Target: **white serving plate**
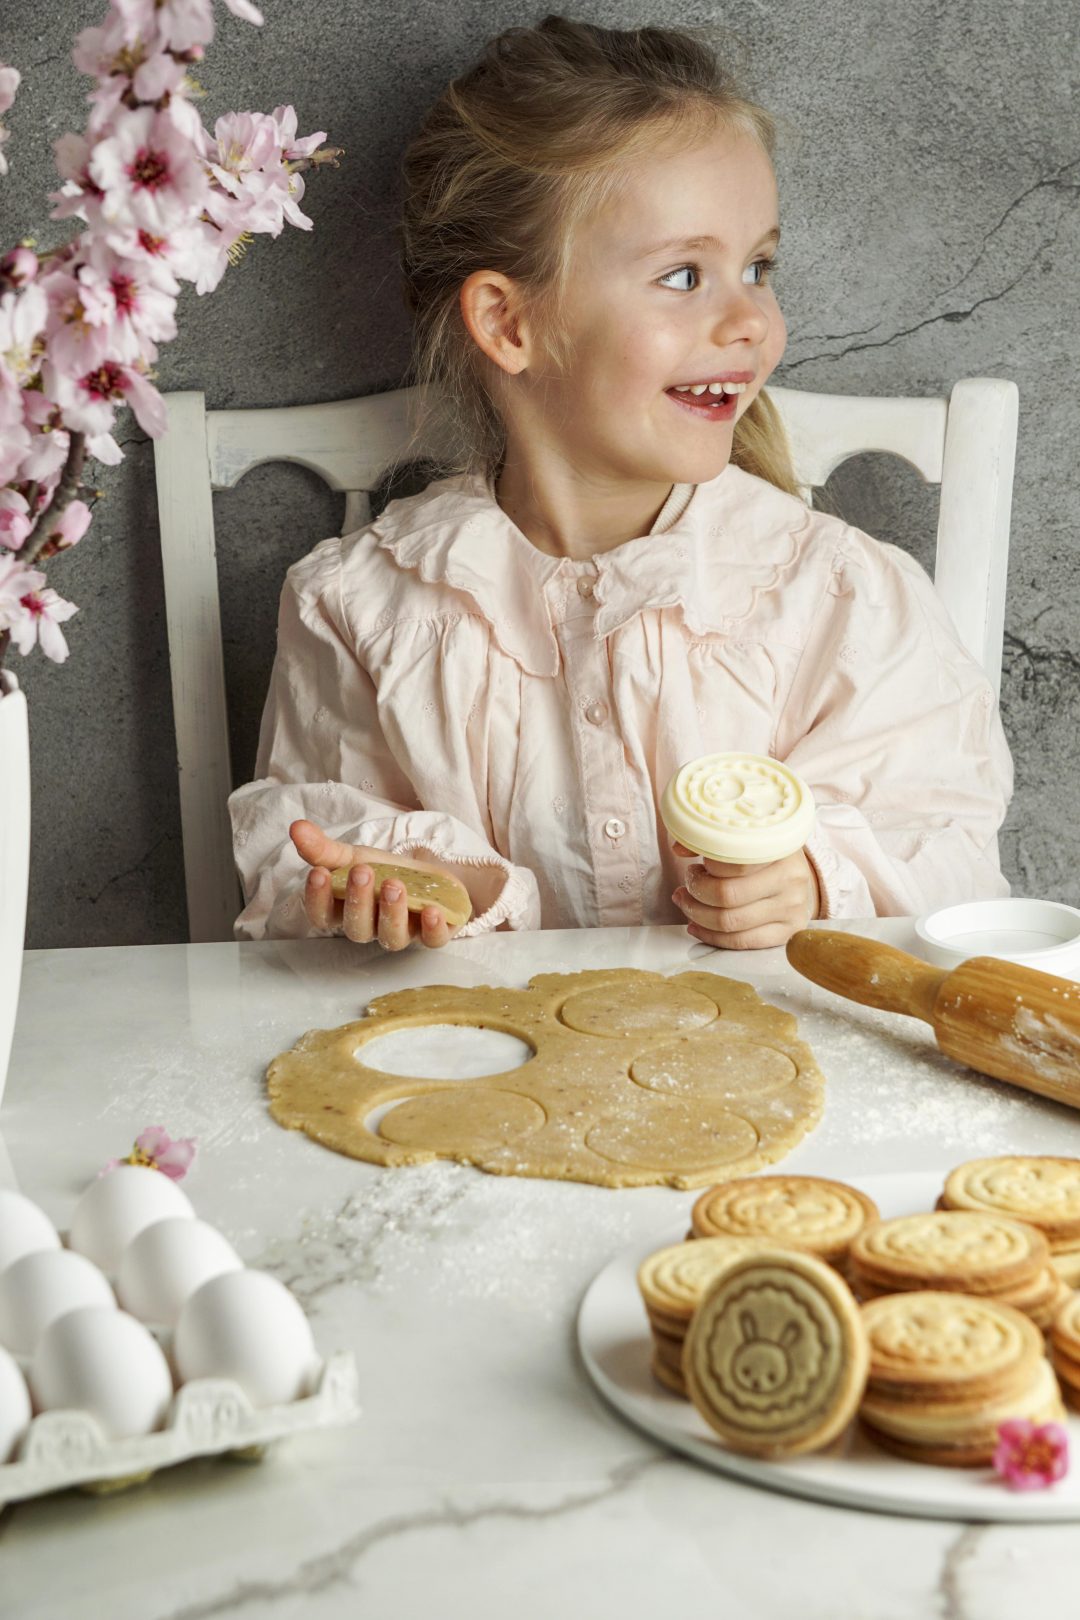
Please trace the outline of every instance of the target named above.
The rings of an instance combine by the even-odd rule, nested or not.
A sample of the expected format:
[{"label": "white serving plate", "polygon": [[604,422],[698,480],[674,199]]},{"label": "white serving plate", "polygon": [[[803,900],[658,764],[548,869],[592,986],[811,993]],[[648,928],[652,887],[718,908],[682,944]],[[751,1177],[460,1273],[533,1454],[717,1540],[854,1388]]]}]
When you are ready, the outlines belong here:
[{"label": "white serving plate", "polygon": [[1017,897],[963,903],[940,909],[915,919],[914,928],[929,960],[942,967],[953,968],[974,956],[991,956],[1069,979],[1080,975],[1080,910],[1058,901]]},{"label": "white serving plate", "polygon": [[[909,1462],[878,1450],[855,1423],[826,1451],[781,1462],[762,1461],[726,1450],[693,1405],[666,1391],[650,1374],[651,1336],[636,1279],[637,1268],[648,1253],[685,1238],[686,1220],[678,1228],[658,1233],[653,1241],[618,1254],[594,1279],[583,1298],[578,1317],[578,1343],[589,1376],[614,1409],[652,1437],[711,1468],[754,1485],[833,1504],[905,1515],[981,1521],[1037,1522],[1080,1519],[1080,1416],[1069,1415],[1070,1470],[1063,1480],[1045,1490],[1018,1492],[1009,1489],[990,1469],[954,1469]],[[940,1171],[844,1178],[874,1198],[884,1218],[932,1208],[948,1172]]]},{"label": "white serving plate", "polygon": [[254,1408],[238,1384],[226,1379],[194,1379],[176,1390],[164,1429],[123,1440],[108,1439],[90,1413],[73,1410],[44,1412],[33,1418],[13,1461],[0,1466],[0,1505],[77,1485],[120,1488],[163,1468],[196,1456],[247,1451],[301,1430],[349,1422],[360,1416],[357,1368],[353,1352],[338,1352],[326,1362],[314,1394],[290,1403]]}]

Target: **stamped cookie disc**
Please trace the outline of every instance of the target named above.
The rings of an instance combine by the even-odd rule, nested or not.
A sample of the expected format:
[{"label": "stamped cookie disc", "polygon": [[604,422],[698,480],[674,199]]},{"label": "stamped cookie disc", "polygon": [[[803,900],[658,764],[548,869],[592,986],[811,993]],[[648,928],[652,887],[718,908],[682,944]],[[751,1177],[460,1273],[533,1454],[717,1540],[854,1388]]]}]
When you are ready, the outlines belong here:
[{"label": "stamped cookie disc", "polygon": [[771,757],[735,752],[725,752],[700,757],[681,766],[670,779],[661,798],[660,812],[667,830],[686,847],[705,857],[744,864],[761,864],[780,859],[803,847],[814,826],[814,803],[810,788],[794,771]]},{"label": "stamped cookie disc", "polygon": [[821,1449],[847,1427],[863,1396],[869,1365],[867,1338],[857,1303],[843,1279],[831,1267],[809,1255],[792,1250],[776,1249],[732,1263],[706,1292],[690,1323],[683,1355],[683,1369],[691,1401],[728,1447],[747,1454],[776,1458]]}]

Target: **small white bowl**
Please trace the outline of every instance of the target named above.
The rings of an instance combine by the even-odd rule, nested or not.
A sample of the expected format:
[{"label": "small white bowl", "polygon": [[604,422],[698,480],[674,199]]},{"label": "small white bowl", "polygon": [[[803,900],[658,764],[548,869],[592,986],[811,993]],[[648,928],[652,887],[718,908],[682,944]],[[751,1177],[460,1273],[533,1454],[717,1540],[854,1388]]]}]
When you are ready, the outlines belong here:
[{"label": "small white bowl", "polygon": [[1046,900],[1014,897],[958,904],[917,917],[914,927],[929,960],[940,966],[952,968],[974,956],[991,956],[1067,978],[1075,978],[1080,971],[1080,910],[1066,904]]}]

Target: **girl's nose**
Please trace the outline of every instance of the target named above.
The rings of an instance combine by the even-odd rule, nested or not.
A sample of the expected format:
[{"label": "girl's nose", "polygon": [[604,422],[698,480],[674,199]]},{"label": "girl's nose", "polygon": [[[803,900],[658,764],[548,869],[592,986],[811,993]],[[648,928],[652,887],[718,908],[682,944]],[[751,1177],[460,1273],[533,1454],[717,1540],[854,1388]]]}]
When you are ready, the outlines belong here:
[{"label": "girl's nose", "polygon": [[716,343],[718,347],[739,339],[747,339],[760,344],[769,331],[769,316],[752,295],[753,289],[747,289],[727,300],[716,320]]}]

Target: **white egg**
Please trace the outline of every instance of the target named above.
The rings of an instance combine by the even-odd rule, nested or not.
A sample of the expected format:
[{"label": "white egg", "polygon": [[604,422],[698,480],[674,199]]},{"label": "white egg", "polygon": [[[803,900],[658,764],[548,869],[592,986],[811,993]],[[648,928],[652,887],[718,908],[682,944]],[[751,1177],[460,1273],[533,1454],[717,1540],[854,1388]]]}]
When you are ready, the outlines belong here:
[{"label": "white egg", "polygon": [[67,1312],[83,1306],[101,1306],[116,1310],[115,1296],[105,1276],[89,1259],[68,1250],[42,1250],[25,1255],[0,1274],[0,1343],[17,1354],[32,1355],[41,1336],[51,1323]]},{"label": "white egg", "polygon": [[321,1366],[308,1322],[297,1300],[277,1279],[264,1272],[246,1269],[216,1276],[203,1284],[187,1301],[178,1318],[172,1349],[179,1378],[185,1382],[198,1378],[221,1377],[236,1380],[255,1407],[293,1401],[313,1391]]},{"label": "white egg", "polygon": [[10,1189],[0,1189],[0,1272],[24,1254],[46,1249],[59,1249],[60,1239],[53,1224],[39,1207],[21,1193]]},{"label": "white egg", "polygon": [[151,1432],[164,1424],[173,1393],[171,1376],[163,1351],[145,1326],[124,1312],[95,1305],[71,1311],[53,1322],[40,1339],[31,1363],[29,1384],[37,1410],[78,1409],[91,1413],[109,1438],[118,1439]]},{"label": "white egg", "polygon": [[222,1273],[242,1269],[242,1262],[224,1236],[210,1225],[198,1219],[170,1217],[144,1228],[128,1245],[121,1256],[116,1292],[122,1306],[141,1320],[173,1327],[186,1300],[207,1280]]},{"label": "white egg", "polygon": [[148,1167],[122,1164],[93,1181],[81,1195],[72,1216],[69,1238],[71,1248],[87,1256],[105,1271],[115,1273],[124,1249],[142,1229],[159,1220],[177,1216],[195,1217],[192,1205],[182,1190],[162,1172]]},{"label": "white egg", "polygon": [[0,1346],[0,1466],[11,1459],[28,1429],[32,1413],[30,1397],[23,1375],[13,1356]]}]

